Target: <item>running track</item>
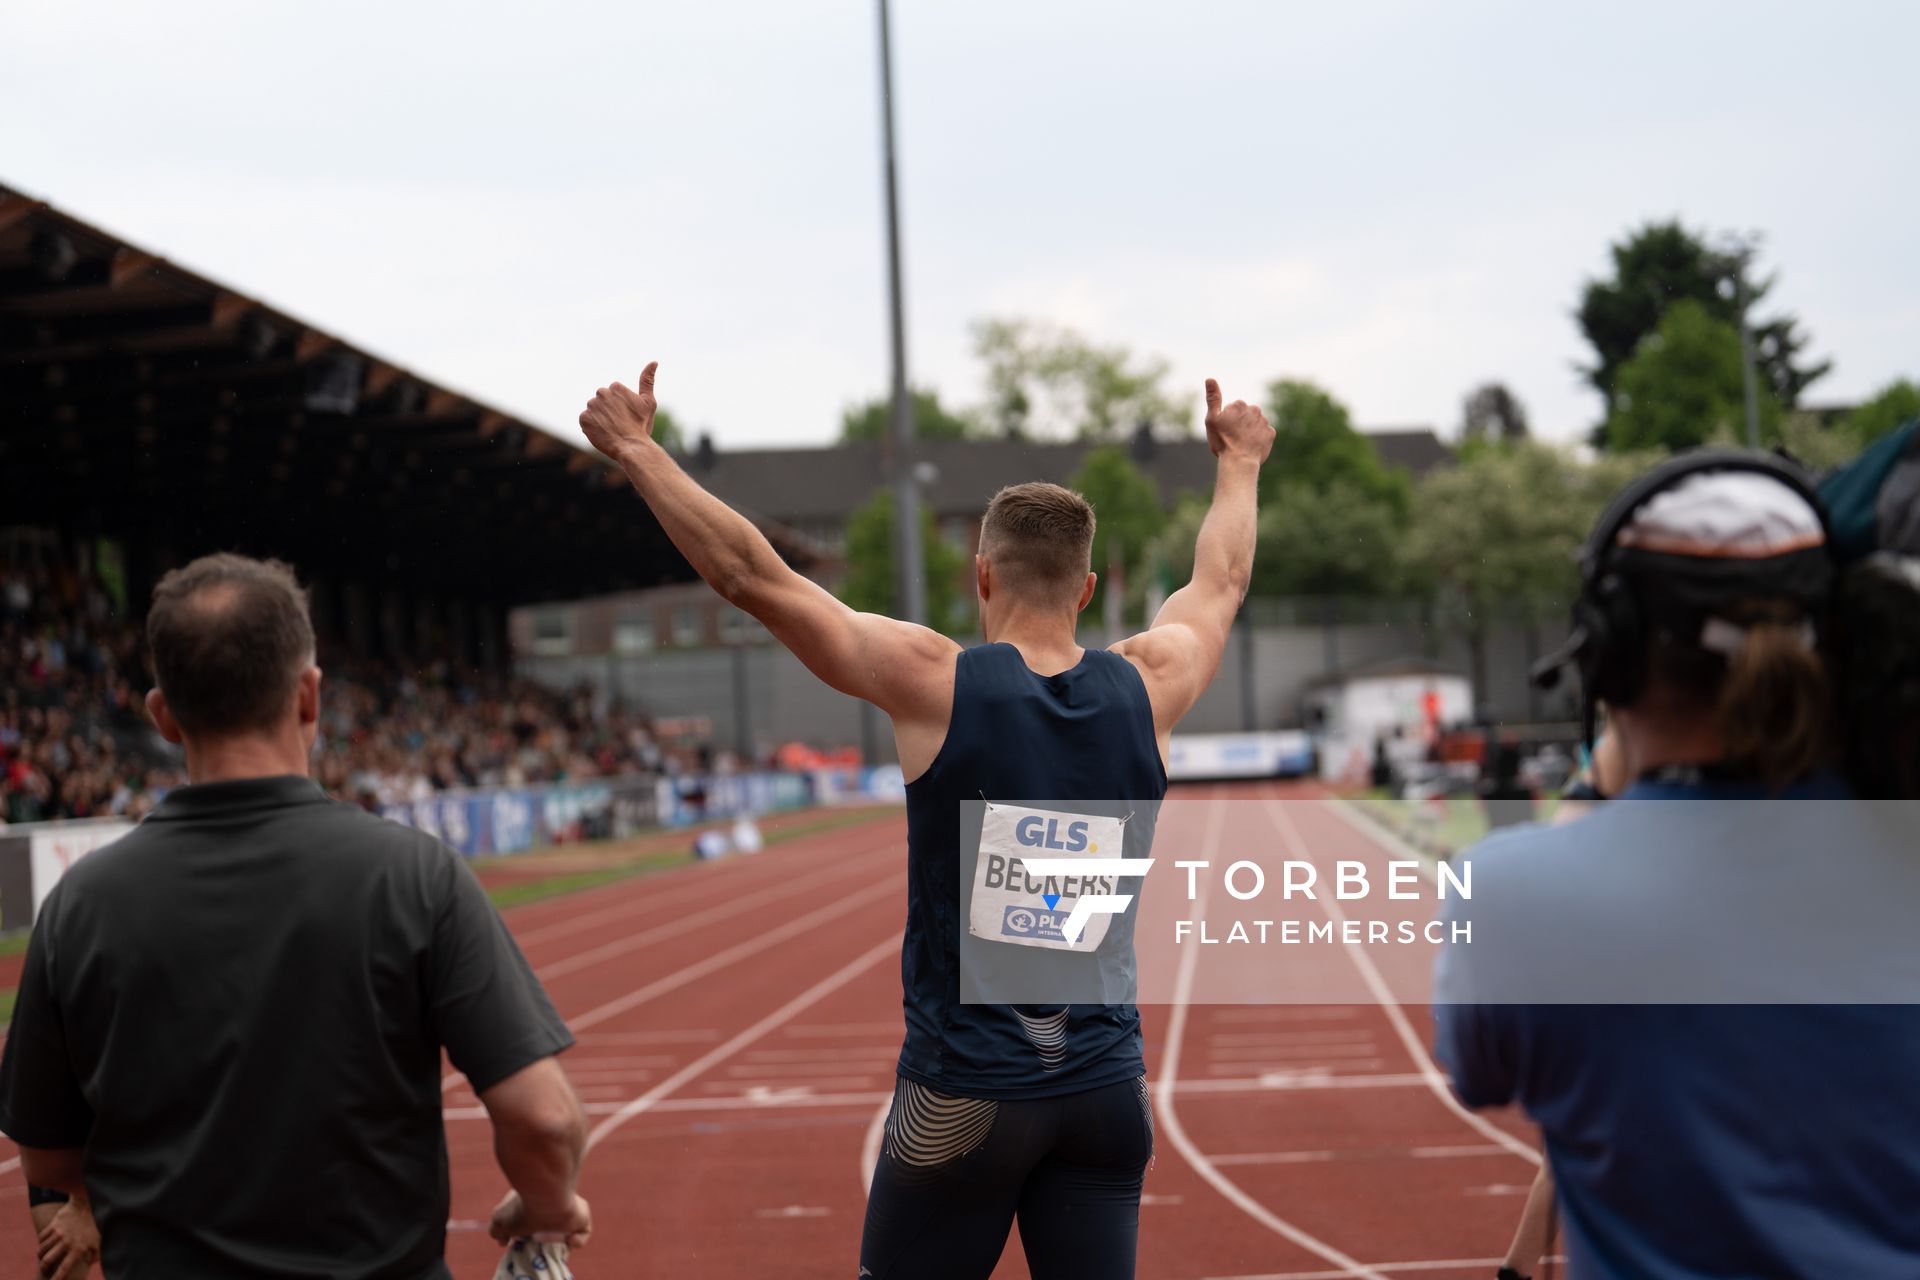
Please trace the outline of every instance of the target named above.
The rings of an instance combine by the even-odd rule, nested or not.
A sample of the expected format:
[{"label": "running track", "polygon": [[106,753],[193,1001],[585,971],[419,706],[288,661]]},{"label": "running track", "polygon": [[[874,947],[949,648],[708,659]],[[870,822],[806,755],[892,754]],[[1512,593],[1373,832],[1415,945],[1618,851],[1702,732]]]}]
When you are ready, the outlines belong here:
[{"label": "running track", "polygon": [[[897,956],[904,905],[904,820],[891,816],[779,845],[760,855],[675,870],[507,912],[511,927],[580,1041],[564,1060],[594,1125],[583,1191],[595,1205],[595,1239],[579,1257],[585,1276],[816,1277],[851,1280],[864,1197],[901,1033]],[[1145,1187],[1139,1273],[1143,1280],[1477,1280],[1495,1267],[1535,1169],[1529,1130],[1513,1115],[1469,1118],[1452,1106],[1427,1057],[1428,1011],[1395,1005],[1376,975],[1372,1005],[1221,1006],[1175,1003],[1144,1009],[1159,1151]],[[1299,857],[1335,838],[1344,857],[1386,860],[1388,848],[1330,804],[1218,803],[1315,795],[1301,786],[1252,785],[1184,790],[1210,849],[1279,840]],[[498,1256],[482,1225],[505,1185],[493,1164],[484,1114],[462,1079],[450,1075],[445,1090],[454,1189],[448,1257],[457,1277],[486,1278]],[[33,1275],[24,1190],[12,1150],[0,1142],[0,1277]],[[995,1278],[1027,1275],[1014,1243]]]}]

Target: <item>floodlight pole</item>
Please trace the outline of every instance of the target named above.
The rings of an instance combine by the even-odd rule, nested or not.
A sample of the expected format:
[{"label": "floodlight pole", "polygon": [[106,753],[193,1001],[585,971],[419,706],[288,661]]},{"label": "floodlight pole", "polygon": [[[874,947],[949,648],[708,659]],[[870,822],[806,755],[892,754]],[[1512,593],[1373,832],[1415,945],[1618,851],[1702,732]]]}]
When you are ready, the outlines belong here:
[{"label": "floodlight pole", "polygon": [[896,599],[901,618],[924,625],[927,621],[926,586],[924,582],[919,497],[915,475],[914,423],[906,370],[905,329],[894,131],[889,11],[888,0],[878,0],[879,39],[891,322],[892,366],[891,478],[894,486]]}]

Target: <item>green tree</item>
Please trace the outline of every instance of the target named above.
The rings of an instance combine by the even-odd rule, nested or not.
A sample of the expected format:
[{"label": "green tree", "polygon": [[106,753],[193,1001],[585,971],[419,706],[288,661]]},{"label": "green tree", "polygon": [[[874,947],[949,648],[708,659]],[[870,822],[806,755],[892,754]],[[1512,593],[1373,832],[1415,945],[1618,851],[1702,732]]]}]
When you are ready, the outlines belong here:
[{"label": "green tree", "polygon": [[1105,606],[1109,568],[1117,554],[1130,586],[1139,577],[1149,546],[1167,521],[1153,482],[1133,461],[1123,446],[1104,446],[1088,452],[1069,484],[1093,505],[1097,518],[1091,561],[1093,570],[1102,577],[1089,608],[1097,618]]},{"label": "green tree", "polygon": [[1339,479],[1322,488],[1284,481],[1260,513],[1251,593],[1264,596],[1363,596],[1384,594],[1396,588],[1405,534],[1403,518],[1390,504]]},{"label": "green tree", "polygon": [[[1612,450],[1680,449],[1699,445],[1725,430],[1744,438],[1743,358],[1737,330],[1699,303],[1688,299],[1669,308],[1658,328],[1618,370],[1614,389],[1613,410],[1605,425],[1605,444]],[[1764,386],[1759,389],[1759,413],[1763,440],[1776,438],[1781,405]]]},{"label": "green tree", "polygon": [[1842,429],[1854,438],[1858,446],[1864,447],[1920,415],[1920,387],[1910,380],[1902,378],[1888,385],[1871,398],[1857,406],[1843,421]]},{"label": "green tree", "polygon": [[[1613,276],[1587,282],[1577,316],[1582,332],[1594,349],[1596,362],[1586,370],[1589,380],[1603,398],[1607,417],[1614,412],[1619,373],[1674,307],[1690,301],[1729,326],[1738,326],[1738,301],[1731,283],[1737,263],[1733,254],[1710,247],[1704,238],[1675,221],[1646,224],[1612,247]],[[1768,319],[1750,318],[1760,379],[1780,403],[1792,408],[1805,387],[1830,370],[1830,362],[1807,363],[1800,358],[1808,343],[1794,316],[1784,313]],[[1757,305],[1774,284],[1772,278],[1749,280],[1749,305]]]},{"label": "green tree", "polygon": [[[1821,472],[1849,461],[1861,451],[1862,442],[1843,426],[1833,427],[1823,423],[1818,414],[1798,410],[1783,413],[1776,428],[1778,447],[1810,469]],[[1743,444],[1743,437],[1737,440],[1731,430],[1724,430],[1708,442],[1717,446],[1737,446]]]},{"label": "green tree", "polygon": [[1469,644],[1476,690],[1487,689],[1486,640],[1495,621],[1517,614],[1531,624],[1569,608],[1578,584],[1576,557],[1601,510],[1623,486],[1654,460],[1650,454],[1609,454],[1585,464],[1569,453],[1535,442],[1523,442],[1506,449],[1472,451],[1450,466],[1428,473],[1415,491],[1406,548],[1407,566],[1429,591],[1442,623],[1462,630]]},{"label": "green tree", "polygon": [[[973,434],[973,428],[965,418],[945,411],[936,392],[915,389],[911,394],[912,412],[916,437],[925,440],[943,440],[964,439]],[[843,412],[840,444],[860,443],[885,439],[891,431],[893,407],[891,397],[877,397],[861,404],[850,406]]]},{"label": "green tree", "polygon": [[1466,442],[1510,442],[1528,438],[1530,433],[1526,412],[1523,405],[1503,383],[1489,382],[1475,389],[1464,399],[1461,439]]},{"label": "green tree", "polygon": [[[895,510],[892,492],[883,488],[849,517],[846,530],[847,572],[838,596],[851,607],[860,611],[898,616],[894,550]],[[969,560],[966,553],[940,536],[931,511],[922,506],[922,553],[929,626],[952,635],[970,624],[961,580]]]},{"label": "green tree", "polygon": [[676,419],[665,407],[656,410],[653,428],[653,439],[665,448],[677,454],[685,449],[686,436]]},{"label": "green tree", "polygon": [[1028,320],[989,319],[974,326],[975,354],[985,363],[989,397],[983,412],[993,433],[1011,438],[1066,436],[1084,440],[1110,441],[1126,437],[1144,422],[1163,435],[1184,435],[1190,431],[1191,405],[1163,389],[1169,365],[1161,357],[1136,357],[1126,346],[1096,346],[1071,330]]},{"label": "green tree", "polygon": [[1277,435],[1272,453],[1261,474],[1262,502],[1272,502],[1282,484],[1296,484],[1321,491],[1340,485],[1352,492],[1385,504],[1399,518],[1407,512],[1410,486],[1406,472],[1383,465],[1373,444],[1354,428],[1347,408],[1319,386],[1303,380],[1281,379],[1269,385],[1267,413]]}]

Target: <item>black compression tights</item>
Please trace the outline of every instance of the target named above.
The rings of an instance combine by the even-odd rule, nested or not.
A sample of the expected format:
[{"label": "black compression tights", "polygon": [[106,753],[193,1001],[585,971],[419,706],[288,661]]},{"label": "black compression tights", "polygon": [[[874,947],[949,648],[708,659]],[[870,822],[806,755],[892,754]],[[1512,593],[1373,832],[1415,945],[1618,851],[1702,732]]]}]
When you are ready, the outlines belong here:
[{"label": "black compression tights", "polygon": [[949,1097],[906,1079],[898,1081],[866,1212],[858,1275],[876,1280],[987,1280],[1000,1256],[1016,1216],[1032,1280],[1131,1280],[1134,1269],[1140,1190],[1153,1150],[1151,1113],[1144,1077],[1081,1093],[1034,1100],[1000,1101]]}]

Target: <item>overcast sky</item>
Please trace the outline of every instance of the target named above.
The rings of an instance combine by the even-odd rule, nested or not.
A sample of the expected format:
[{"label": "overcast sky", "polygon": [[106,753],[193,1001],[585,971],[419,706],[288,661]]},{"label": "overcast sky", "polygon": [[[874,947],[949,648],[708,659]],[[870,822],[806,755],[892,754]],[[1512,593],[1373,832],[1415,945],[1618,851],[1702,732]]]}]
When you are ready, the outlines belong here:
[{"label": "overcast sky", "polygon": [[[1572,439],[1598,414],[1574,367],[1586,354],[1571,314],[1583,279],[1604,269],[1607,243],[1641,220],[1677,214],[1699,228],[1763,230],[1778,303],[1797,312],[1835,370],[1808,399],[1849,401],[1920,367],[1914,49],[1920,46],[1920,6],[1901,4],[1591,4],[1331,4],[896,0],[895,36],[912,379],[963,405],[981,397],[970,324],[985,315],[1046,318],[1171,361],[1179,391],[1214,373],[1239,397],[1284,374],[1320,380],[1367,426],[1456,425],[1464,391],[1497,377],[1521,395],[1541,435]],[[829,441],[845,404],[884,390],[888,364],[873,7],[858,0],[551,4],[49,0],[0,10],[0,179],[428,376],[564,433],[593,388],[659,358],[662,403],[728,445]]]}]

